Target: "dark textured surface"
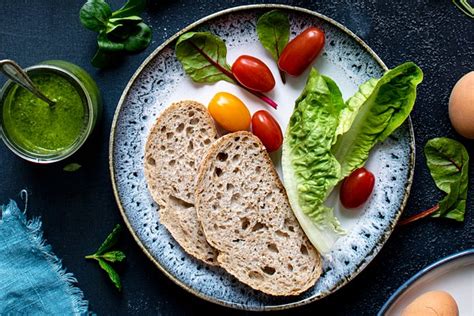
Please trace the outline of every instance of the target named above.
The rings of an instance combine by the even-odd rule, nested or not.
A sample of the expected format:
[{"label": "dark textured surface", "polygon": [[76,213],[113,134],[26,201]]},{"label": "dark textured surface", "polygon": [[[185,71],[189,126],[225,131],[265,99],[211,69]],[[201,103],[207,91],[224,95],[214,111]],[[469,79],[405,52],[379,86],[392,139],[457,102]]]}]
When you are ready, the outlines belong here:
[{"label": "dark textured surface", "polygon": [[[17,158],[0,143],[0,204],[10,197],[17,198],[20,190],[26,187],[30,194],[30,216],[40,215],[43,221],[45,237],[69,270],[75,274],[92,310],[100,314],[170,314],[223,313],[232,314],[236,312],[200,300],[177,286],[155,267],[140,250],[128,232],[123,234],[120,245],[128,255],[126,263],[119,268],[124,284],[124,292],[118,294],[95,263],[84,261],[83,256],[93,251],[117,222],[122,222],[113,197],[108,170],[108,145],[109,131],[116,104],[127,81],[147,55],[163,41],[181,28],[206,15],[228,7],[251,3],[247,1],[229,1],[225,2],[150,0],[145,19],[154,29],[154,41],[145,52],[128,58],[116,68],[105,71],[97,71],[88,63],[95,50],[95,34],[82,28],[77,16],[82,1],[50,0],[46,1],[2,0],[0,26],[0,59],[13,58],[25,67],[47,59],[64,59],[82,66],[92,74],[103,92],[104,104],[104,116],[89,142],[73,157],[64,163],[48,166],[32,165]],[[450,1],[289,1],[285,3],[312,9],[335,19],[348,27],[363,39],[390,67],[407,60],[413,60],[424,70],[425,76],[412,117],[416,137],[417,157],[414,184],[405,214],[410,214],[429,207],[441,196],[430,177],[424,159],[422,148],[428,139],[439,136],[447,136],[460,140],[474,159],[474,142],[459,137],[451,127],[447,114],[447,102],[451,88],[458,79],[474,67],[474,22],[459,12]],[[393,291],[418,270],[442,257],[473,246],[473,219],[474,199],[468,197],[466,220],[464,224],[436,219],[429,219],[395,231],[380,253],[360,275],[341,290],[327,298],[293,311],[314,314],[321,310],[336,315],[374,315]],[[66,173],[61,169],[67,162],[78,162],[84,167],[75,173]],[[474,163],[470,161],[470,196],[474,191]],[[122,1],[109,1],[117,8]]]}]

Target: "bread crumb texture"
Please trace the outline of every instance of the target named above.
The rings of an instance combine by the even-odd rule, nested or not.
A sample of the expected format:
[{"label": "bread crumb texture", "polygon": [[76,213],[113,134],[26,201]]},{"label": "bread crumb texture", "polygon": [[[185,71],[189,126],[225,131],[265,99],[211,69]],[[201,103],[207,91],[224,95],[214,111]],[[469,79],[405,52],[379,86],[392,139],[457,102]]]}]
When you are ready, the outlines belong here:
[{"label": "bread crumb texture", "polygon": [[219,251],[217,261],[222,267],[242,282],[265,293],[279,296],[298,295],[314,285],[321,273],[321,259],[304,234],[291,209],[283,186],[265,149],[260,141],[249,132],[238,132],[221,137],[211,147],[200,168],[196,190],[196,204],[198,215],[208,242]]},{"label": "bread crumb texture", "polygon": [[202,228],[197,219],[196,210],[194,206],[194,196],[196,175],[202,159],[212,143],[218,138],[215,126],[206,108],[200,103],[193,101],[182,101],[170,105],[158,118],[151,130],[146,144],[144,162],[145,172],[148,188],[153,198],[158,204],[160,208],[160,221],[168,230],[174,238],[188,254],[212,265],[217,263],[216,258],[218,252],[207,243]]}]

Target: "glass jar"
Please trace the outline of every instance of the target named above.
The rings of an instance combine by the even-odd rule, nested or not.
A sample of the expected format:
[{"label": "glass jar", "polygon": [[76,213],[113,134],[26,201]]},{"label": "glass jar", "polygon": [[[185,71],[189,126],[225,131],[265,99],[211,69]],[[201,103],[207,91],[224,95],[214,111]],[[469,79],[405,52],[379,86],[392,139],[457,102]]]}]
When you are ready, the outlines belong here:
[{"label": "glass jar", "polygon": [[7,147],[20,157],[31,162],[45,164],[59,161],[71,156],[83,145],[92,132],[101,115],[102,107],[102,102],[99,90],[95,82],[87,72],[78,66],[68,62],[59,60],[50,60],[24,69],[40,90],[43,83],[45,91],[41,91],[54,101],[57,96],[58,103],[51,107],[41,100],[36,99],[26,90],[9,80],[0,91],[0,135]]}]

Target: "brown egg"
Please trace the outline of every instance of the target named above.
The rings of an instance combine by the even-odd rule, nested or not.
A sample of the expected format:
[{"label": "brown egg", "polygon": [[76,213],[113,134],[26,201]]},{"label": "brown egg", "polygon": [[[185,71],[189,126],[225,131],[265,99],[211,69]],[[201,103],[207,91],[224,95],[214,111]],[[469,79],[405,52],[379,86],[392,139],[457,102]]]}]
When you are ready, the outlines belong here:
[{"label": "brown egg", "polygon": [[452,125],[459,134],[470,139],[474,139],[474,71],[471,71],[462,77],[454,86],[449,99],[449,115]]},{"label": "brown egg", "polygon": [[441,315],[446,316],[458,316],[459,314],[458,307],[455,300],[449,293],[442,291],[432,291],[425,293],[417,298],[406,307],[401,316],[437,316]]}]

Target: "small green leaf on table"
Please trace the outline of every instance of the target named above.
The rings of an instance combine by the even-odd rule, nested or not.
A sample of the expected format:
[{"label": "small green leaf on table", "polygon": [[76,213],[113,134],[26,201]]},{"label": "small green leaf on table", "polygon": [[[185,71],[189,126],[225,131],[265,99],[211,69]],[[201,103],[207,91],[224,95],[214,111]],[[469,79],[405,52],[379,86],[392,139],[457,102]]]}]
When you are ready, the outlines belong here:
[{"label": "small green leaf on table", "polygon": [[465,147],[461,143],[448,138],[442,137],[429,140],[425,146],[425,151],[426,161],[432,177],[437,187],[447,194],[439,203],[427,210],[407,218],[399,222],[399,225],[405,225],[428,216],[439,218],[449,218],[460,222],[464,221],[464,217],[466,209],[466,203],[468,187],[468,174],[469,156]]},{"label": "small green leaf on table", "polygon": [[101,0],[88,0],[83,6],[80,11],[80,19],[83,26],[93,31],[99,32],[101,30],[106,27],[108,19],[112,14],[111,8],[105,1]]},{"label": "small green leaf on table", "polygon": [[146,4],[146,0],[128,0],[123,7],[113,13],[112,16],[114,18],[120,18],[139,15],[140,14],[145,10]]},{"label": "small green leaf on table", "polygon": [[122,286],[120,278],[118,274],[112,267],[112,266],[103,260],[102,259],[98,259],[99,264],[102,269],[107,272],[108,275],[110,279],[117,289],[120,291],[122,290]]},{"label": "small green leaf on table", "polygon": [[118,223],[113,230],[94,254],[88,255],[84,257],[87,259],[92,259],[97,260],[101,268],[106,271],[110,279],[119,291],[123,288],[122,287],[119,275],[107,261],[112,263],[115,262],[121,262],[127,257],[123,252],[119,250],[115,250],[109,251],[112,247],[116,245],[122,228]]},{"label": "small green leaf on table", "polygon": [[425,155],[430,172],[438,188],[447,194],[439,203],[439,210],[432,214],[433,217],[444,217],[463,222],[466,205],[468,182],[468,169],[469,157],[466,149],[462,144],[454,140],[442,137],[429,140],[425,146]]},{"label": "small green leaf on table", "polygon": [[95,254],[102,254],[107,251],[111,249],[117,242],[119,237],[122,230],[122,228],[118,223],[114,228],[112,232],[110,233],[102,244],[98,249]]},{"label": "small green leaf on table", "polygon": [[103,68],[112,65],[114,60],[125,52],[132,53],[138,52],[144,49],[151,43],[152,35],[152,29],[142,21],[144,20],[139,16],[145,8],[146,4],[146,0],[128,0],[123,7],[116,11],[112,12],[109,5],[103,0],[88,0],[83,6],[80,11],[80,19],[83,26],[98,33],[97,41],[98,43],[98,49],[91,62],[94,67]]},{"label": "small green leaf on table", "polygon": [[80,164],[76,163],[71,163],[67,165],[63,168],[63,171],[70,172],[74,172],[78,170],[82,167]]}]

